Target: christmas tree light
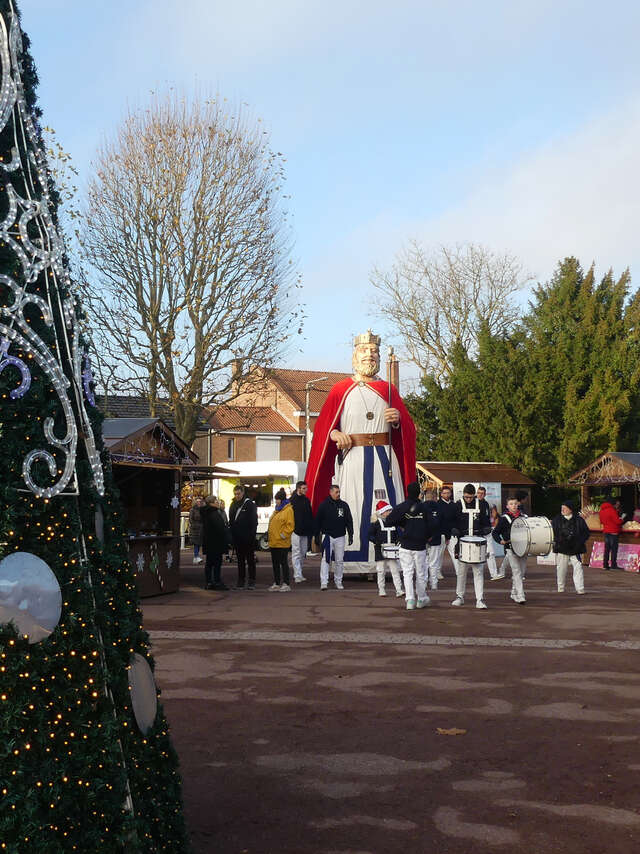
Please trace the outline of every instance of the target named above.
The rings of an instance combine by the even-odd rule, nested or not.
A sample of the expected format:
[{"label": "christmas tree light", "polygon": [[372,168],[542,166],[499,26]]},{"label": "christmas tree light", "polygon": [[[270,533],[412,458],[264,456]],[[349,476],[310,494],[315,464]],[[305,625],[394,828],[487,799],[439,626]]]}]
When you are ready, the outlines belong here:
[{"label": "christmas tree light", "polygon": [[134,577],[101,434],[101,421],[95,406],[87,344],[81,332],[82,310],[74,293],[57,221],[57,195],[51,182],[43,150],[35,92],[37,77],[13,0],[0,0],[0,439],[3,451],[0,462],[0,851],[54,854],[71,851],[183,852],[186,846],[178,768],[163,712],[157,705],[148,635],[143,631]]}]

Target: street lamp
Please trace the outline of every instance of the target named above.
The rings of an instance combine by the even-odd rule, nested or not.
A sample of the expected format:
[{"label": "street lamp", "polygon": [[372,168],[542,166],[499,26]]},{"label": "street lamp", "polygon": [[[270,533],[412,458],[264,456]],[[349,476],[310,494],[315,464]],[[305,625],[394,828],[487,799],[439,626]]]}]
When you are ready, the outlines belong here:
[{"label": "street lamp", "polygon": [[305,384],[305,431],[304,454],[304,461],[308,462],[310,447],[310,389],[315,387],[315,383],[317,383],[328,379],[328,375],[320,378],[315,378]]}]

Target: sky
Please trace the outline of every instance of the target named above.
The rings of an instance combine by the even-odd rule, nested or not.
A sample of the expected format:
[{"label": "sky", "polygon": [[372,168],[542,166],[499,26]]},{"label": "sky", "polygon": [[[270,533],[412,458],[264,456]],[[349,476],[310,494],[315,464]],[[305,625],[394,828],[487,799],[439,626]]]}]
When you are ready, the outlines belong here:
[{"label": "sky", "polygon": [[350,370],[352,336],[371,326],[392,344],[393,330],[372,314],[373,294],[369,279],[373,266],[386,270],[409,240],[417,239],[431,252],[443,244],[474,242],[517,256],[535,281],[547,281],[560,259],[572,254],[599,272],[631,270],[634,286],[640,286],[640,64],[637,59],[640,5],[629,0],[504,0],[385,0],[225,0],[20,0],[22,20],[40,76],[39,97],[45,120],[80,170],[80,187],[86,182],[97,147],[112,136],[127,110],[145,106],[151,94],[173,87],[188,93],[220,94],[232,103],[244,103],[270,132],[273,148],[286,156],[288,205],[308,317],[303,340],[296,341],[287,366],[313,370]]}]

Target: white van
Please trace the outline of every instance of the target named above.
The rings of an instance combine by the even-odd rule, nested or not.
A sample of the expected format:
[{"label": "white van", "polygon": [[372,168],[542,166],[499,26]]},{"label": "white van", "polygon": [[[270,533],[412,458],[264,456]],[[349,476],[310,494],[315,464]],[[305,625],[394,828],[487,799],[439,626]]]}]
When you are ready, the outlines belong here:
[{"label": "white van", "polygon": [[289,460],[277,460],[275,461],[235,462],[222,463],[215,466],[220,475],[212,481],[212,493],[225,500],[227,514],[233,497],[233,491],[236,485],[240,484],[245,488],[247,496],[256,502],[258,513],[257,543],[260,549],[268,550],[268,541],[267,532],[269,519],[275,508],[274,494],[283,486],[289,497],[294,490],[297,482],[304,479],[307,463]]}]

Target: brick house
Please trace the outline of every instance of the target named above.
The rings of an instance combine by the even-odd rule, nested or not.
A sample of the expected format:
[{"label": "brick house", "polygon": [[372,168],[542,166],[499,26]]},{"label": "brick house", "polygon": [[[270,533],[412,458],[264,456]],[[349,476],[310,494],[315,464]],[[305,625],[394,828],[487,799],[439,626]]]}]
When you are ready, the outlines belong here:
[{"label": "brick house", "polygon": [[333,385],[352,375],[345,373],[298,370],[279,368],[265,374],[264,383],[261,389],[239,397],[230,405],[216,407],[209,419],[209,435],[199,435],[192,446],[202,463],[212,465],[231,461],[288,460],[303,461],[306,455],[307,405],[309,424],[309,441],[321,407]]}]

